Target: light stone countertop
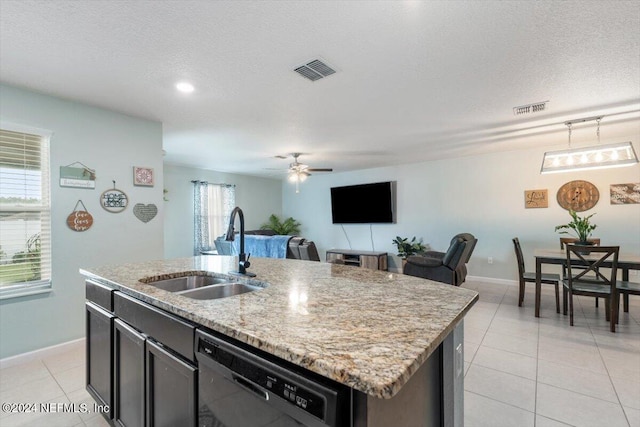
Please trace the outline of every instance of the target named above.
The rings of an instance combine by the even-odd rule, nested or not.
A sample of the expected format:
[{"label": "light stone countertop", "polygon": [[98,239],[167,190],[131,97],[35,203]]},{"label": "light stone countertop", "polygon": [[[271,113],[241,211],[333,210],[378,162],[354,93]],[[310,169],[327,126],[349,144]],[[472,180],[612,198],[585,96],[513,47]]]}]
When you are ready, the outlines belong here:
[{"label": "light stone countertop", "polygon": [[237,268],[237,257],[203,256],[81,269],[80,274],[113,287],[151,304],[375,397],[388,398],[394,396],[460,321],[478,298],[478,292],[400,274],[329,263],[283,259],[252,258],[251,270],[257,277],[237,280],[257,284],[269,284],[263,289],[231,297],[213,300],[197,300],[170,293],[140,282],[152,278],[171,278],[195,273],[222,276]]}]

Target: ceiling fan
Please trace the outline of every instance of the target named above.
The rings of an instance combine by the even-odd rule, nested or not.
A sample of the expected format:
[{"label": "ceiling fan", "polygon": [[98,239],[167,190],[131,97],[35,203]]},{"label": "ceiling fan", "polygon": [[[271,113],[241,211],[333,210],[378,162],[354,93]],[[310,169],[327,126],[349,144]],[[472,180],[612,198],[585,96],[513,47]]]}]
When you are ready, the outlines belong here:
[{"label": "ceiling fan", "polygon": [[[309,172],[331,172],[334,170],[331,168],[312,168],[305,164],[299,162],[298,159],[301,153],[292,153],[289,155],[293,157],[293,162],[289,164],[288,173],[288,180],[293,183],[296,183],[296,193],[300,192],[299,191],[299,183],[304,182],[311,173]],[[274,156],[277,158],[285,159],[289,156]]]}]

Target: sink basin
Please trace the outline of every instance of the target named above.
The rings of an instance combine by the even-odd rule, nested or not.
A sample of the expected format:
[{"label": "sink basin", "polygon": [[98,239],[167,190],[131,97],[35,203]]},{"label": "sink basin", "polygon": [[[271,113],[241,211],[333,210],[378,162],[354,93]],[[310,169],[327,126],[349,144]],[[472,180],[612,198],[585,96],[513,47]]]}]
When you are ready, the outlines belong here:
[{"label": "sink basin", "polygon": [[223,284],[219,284],[202,287],[195,289],[191,289],[179,292],[177,293],[185,297],[203,300],[223,298],[263,289],[262,287],[239,283],[227,283]]},{"label": "sink basin", "polygon": [[207,276],[186,276],[182,277],[156,281],[147,283],[150,285],[169,292],[177,292],[195,289],[207,286],[225,283],[229,283],[229,279]]}]

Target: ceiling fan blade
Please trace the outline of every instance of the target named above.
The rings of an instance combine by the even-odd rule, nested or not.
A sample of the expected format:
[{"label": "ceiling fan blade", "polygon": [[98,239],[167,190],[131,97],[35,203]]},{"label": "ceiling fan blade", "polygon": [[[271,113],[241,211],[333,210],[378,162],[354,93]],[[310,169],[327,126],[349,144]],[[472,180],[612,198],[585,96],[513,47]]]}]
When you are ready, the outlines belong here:
[{"label": "ceiling fan blade", "polygon": [[309,171],[316,172],[331,172],[334,170],[331,168],[308,168],[305,170]]}]

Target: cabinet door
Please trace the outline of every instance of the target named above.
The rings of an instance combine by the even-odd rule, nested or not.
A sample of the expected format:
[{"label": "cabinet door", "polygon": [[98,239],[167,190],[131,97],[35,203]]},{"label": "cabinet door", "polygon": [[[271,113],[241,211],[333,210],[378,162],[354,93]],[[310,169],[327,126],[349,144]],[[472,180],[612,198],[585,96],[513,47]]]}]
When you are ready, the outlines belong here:
[{"label": "cabinet door", "polygon": [[86,306],[86,389],[104,409],[108,409],[102,413],[111,420],[113,416],[112,404],[113,400],[113,327],[114,315],[87,301]]},{"label": "cabinet door", "polygon": [[345,257],[341,254],[332,252],[327,252],[326,255],[326,262],[331,262],[337,260],[343,260],[344,258]]},{"label": "cabinet door", "polygon": [[377,270],[379,269],[379,258],[378,256],[370,255],[361,255],[360,258],[360,265],[361,267],[370,269]]},{"label": "cabinet door", "polygon": [[145,420],[145,336],[119,319],[114,319],[114,420],[117,425],[129,427],[143,427]]},{"label": "cabinet door", "polygon": [[146,343],[147,419],[147,427],[173,427],[177,426],[196,427],[197,421],[197,369],[193,366],[167,351],[148,338]]}]

